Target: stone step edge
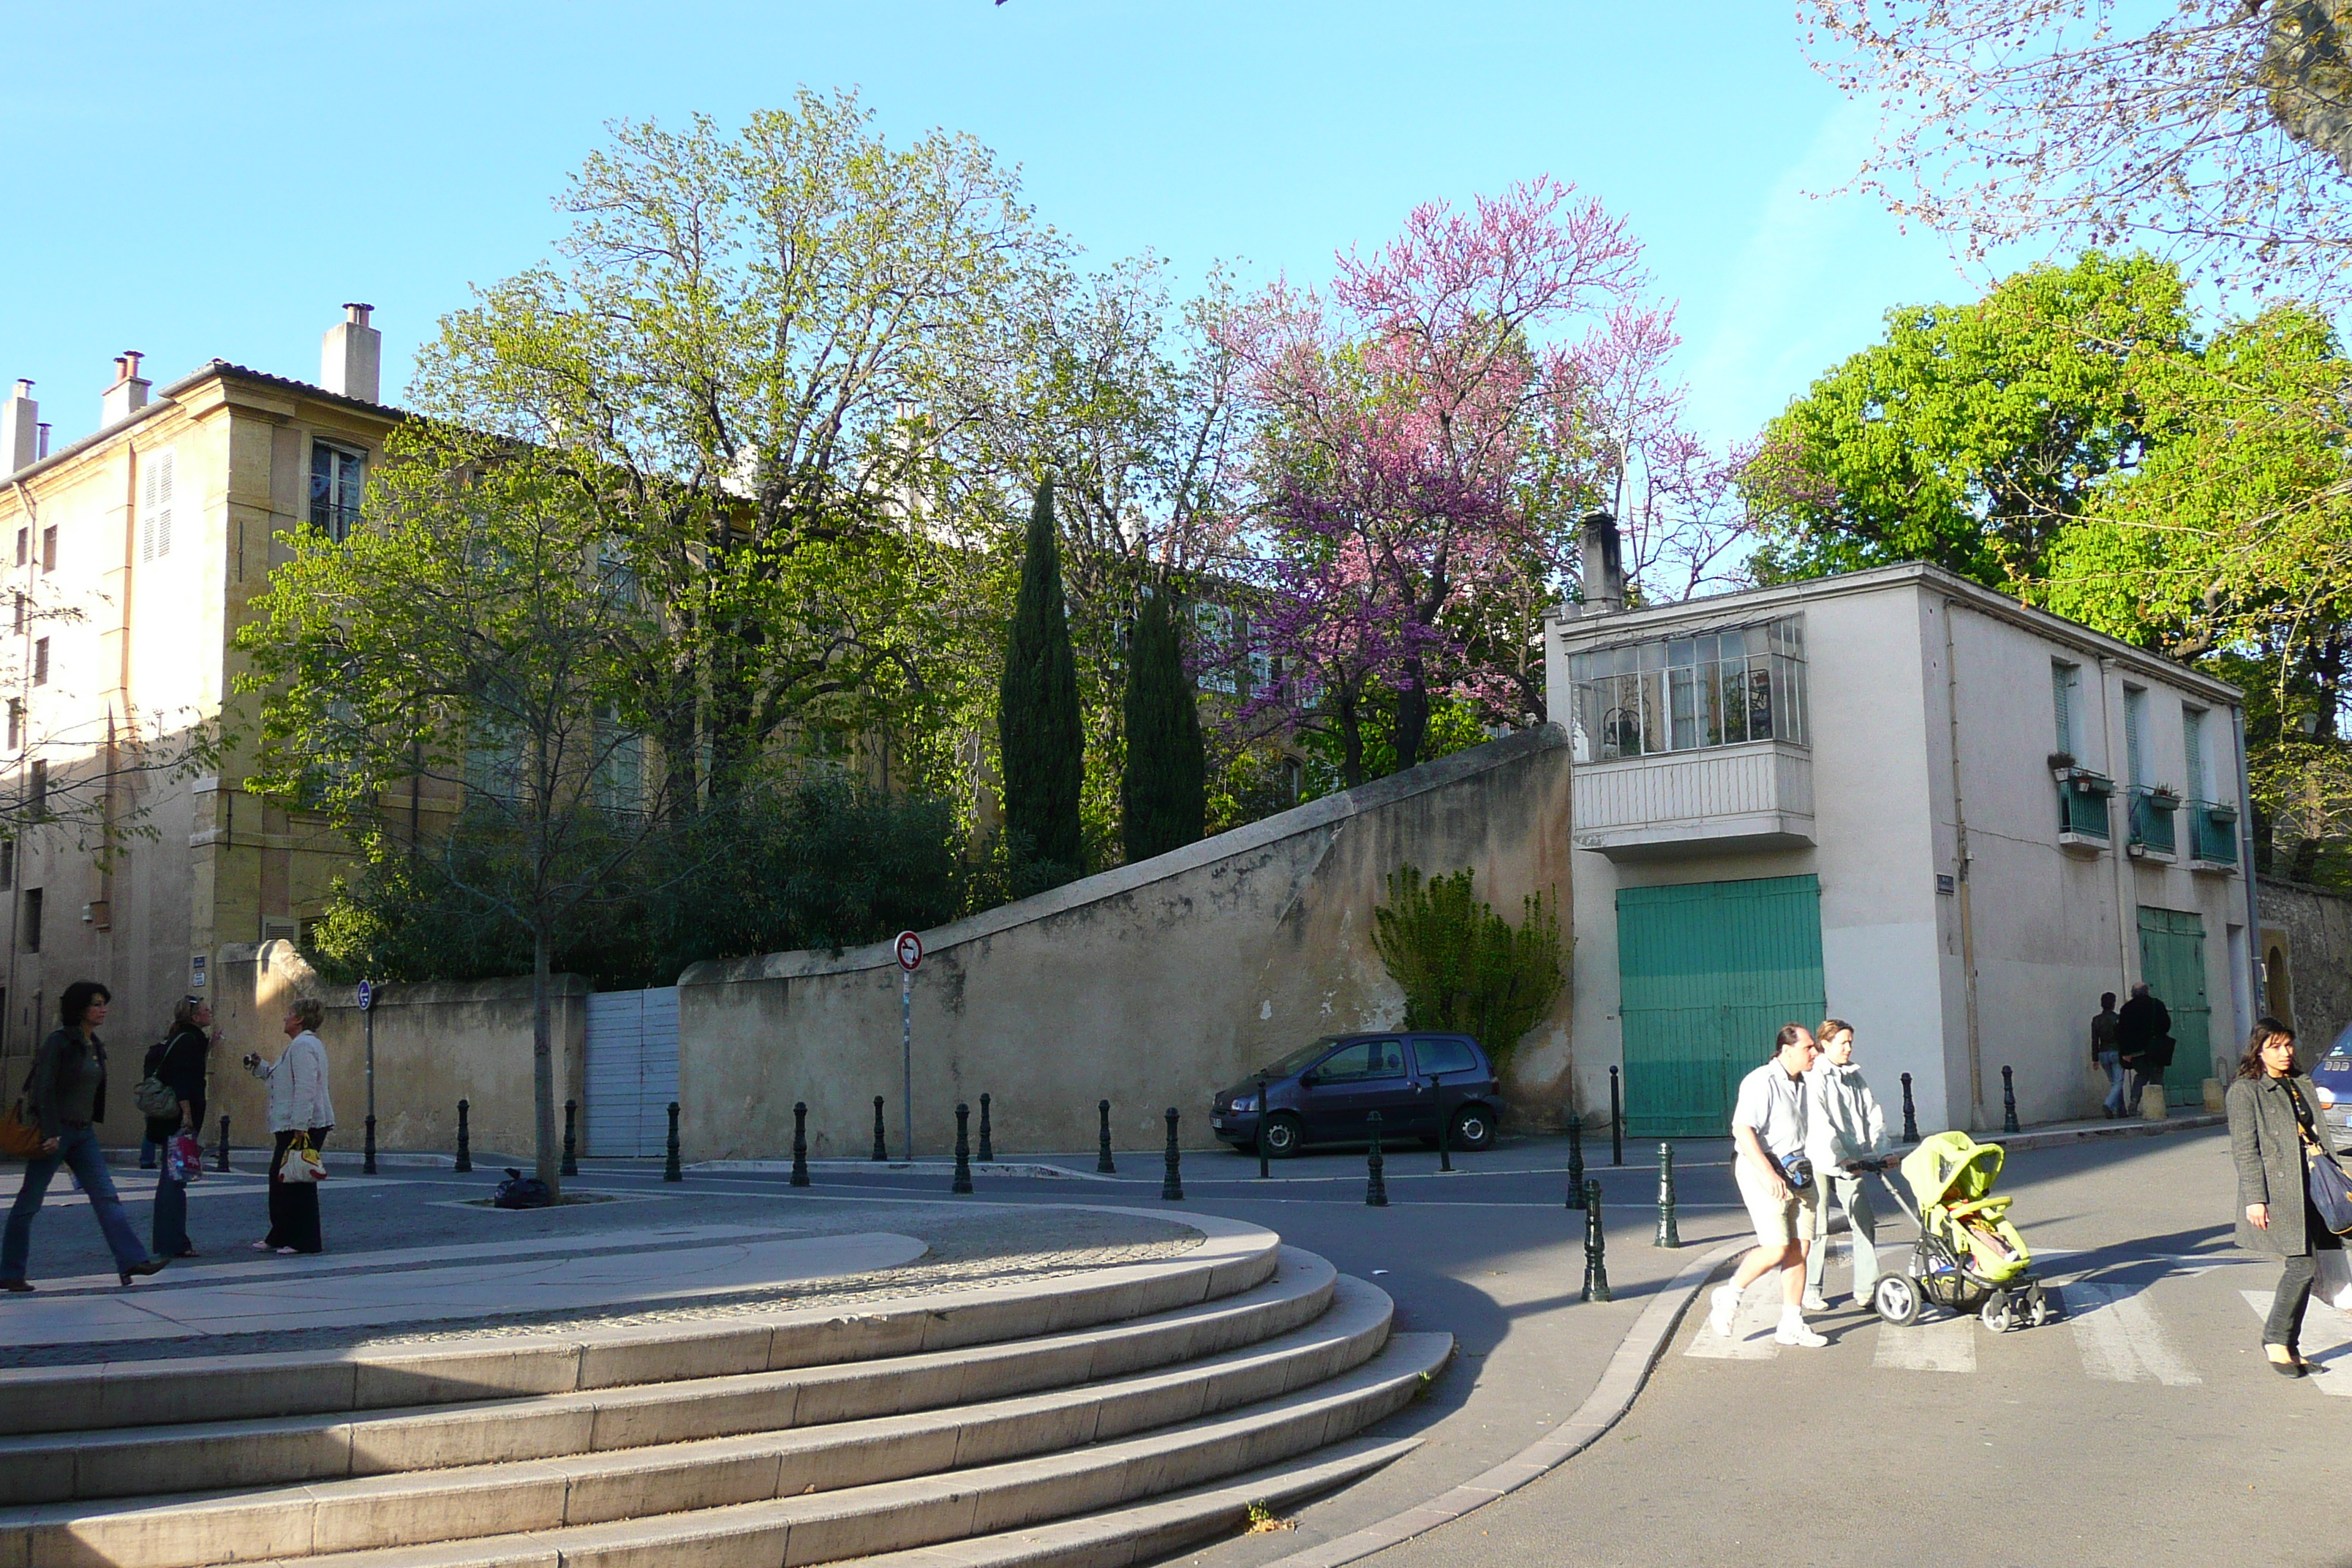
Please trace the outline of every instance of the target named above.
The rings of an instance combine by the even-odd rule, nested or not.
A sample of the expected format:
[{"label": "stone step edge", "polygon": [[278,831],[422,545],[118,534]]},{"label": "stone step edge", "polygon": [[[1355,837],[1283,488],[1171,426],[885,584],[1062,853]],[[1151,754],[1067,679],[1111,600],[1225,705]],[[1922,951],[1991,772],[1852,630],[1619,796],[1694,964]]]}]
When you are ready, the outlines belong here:
[{"label": "stone step edge", "polygon": [[[762,1392],[745,1379],[720,1379],[554,1395],[345,1418],[331,1415],[156,1429],[156,1438],[95,1445],[82,1433],[0,1440],[0,1465],[26,1478],[0,1510],[0,1530],[17,1527],[43,1510],[181,1493],[242,1493],[257,1488],[362,1481],[430,1470],[625,1455],[679,1444],[730,1442],[759,1432],[815,1431],[914,1414],[969,1411],[980,1405],[1064,1394],[1234,1357],[1315,1329],[1339,1301],[1339,1276],[1320,1257],[1287,1247],[1293,1279],[1224,1302],[1159,1315],[1150,1321],[987,1348],[977,1353],[999,1363],[976,1367],[969,1351],[905,1360],[930,1363],[908,1369],[889,1362],[754,1375],[782,1380],[856,1370],[938,1371],[954,1383],[932,1397],[889,1387],[846,1398],[820,1383],[795,1390],[794,1419],[769,1426],[774,1412],[743,1411],[743,1426],[672,1436],[662,1432],[660,1409],[709,1394],[726,1400]],[[511,1423],[529,1430],[551,1415],[587,1423],[587,1436],[558,1429],[528,1445],[498,1429]],[[383,1462],[354,1469],[363,1445],[375,1444],[380,1462],[394,1443],[434,1458],[418,1465]],[[505,1451],[496,1459],[476,1459],[455,1428],[463,1422]],[[303,1438],[327,1446],[342,1439],[342,1468],[330,1469],[302,1452]],[[1370,1291],[1387,1310],[1386,1292],[1351,1279],[1349,1300],[1360,1310]],[[803,1421],[796,1407],[814,1389],[827,1405]],[[596,1422],[609,1409],[618,1432],[606,1441]],[[173,1468],[183,1453],[215,1473]],[[117,1489],[107,1478],[118,1475],[139,1479],[131,1489]],[[1057,1365],[1077,1352],[1087,1352],[1083,1366]]]},{"label": "stone step edge", "polygon": [[1202,1245],[1177,1258],[1117,1266],[1045,1280],[887,1299],[845,1309],[816,1308],[536,1335],[463,1337],[379,1350],[270,1352],[0,1370],[0,1432],[21,1434],[357,1410],[652,1383],[945,1351],[1122,1321],[1241,1293],[1264,1282],[1276,1268],[1279,1237],[1264,1227],[1218,1216],[1184,1215],[1181,1222],[1204,1235]]},{"label": "stone step edge", "polygon": [[[1031,1523],[1089,1513],[1160,1494],[1127,1488],[1130,1468],[1162,1462],[1181,1470],[1189,1461],[1200,1471],[1166,1489],[1169,1496],[1223,1477],[1269,1468],[1357,1434],[1407,1405],[1454,1355],[1451,1333],[1393,1334],[1380,1357],[1328,1383],[1253,1406],[1130,1437],[1003,1464],[824,1493],[596,1524],[406,1547],[288,1557],[221,1559],[212,1568],[618,1568],[626,1564],[689,1560],[707,1568],[755,1563],[795,1568],[1019,1530]],[[909,1537],[938,1531],[932,1540],[872,1541],[878,1527]],[[107,1561],[94,1554],[55,1568],[99,1568]],[[17,1558],[0,1554],[0,1568],[28,1568]],[[958,1526],[966,1512],[975,1529]]]},{"label": "stone step edge", "polygon": [[524,1459],[191,1497],[147,1497],[9,1510],[0,1521],[0,1562],[11,1551],[38,1564],[84,1559],[126,1568],[196,1568],[220,1542],[238,1542],[239,1554],[321,1555],[595,1526],[722,1506],[746,1506],[972,1472],[1125,1442],[1311,1394],[1377,1360],[1387,1342],[1393,1307],[1384,1292],[1356,1280],[1339,1323],[1327,1317],[1265,1343],[1123,1379],[999,1401],[793,1430],[676,1443],[567,1458]]},{"label": "stone step edge", "polygon": [[1427,1439],[1416,1436],[1398,1439],[1358,1438],[1316,1451],[1311,1460],[1279,1463],[1229,1481],[1025,1529],[866,1557],[859,1568],[1120,1568],[1158,1560],[1183,1547],[1239,1531],[1251,1522],[1253,1509],[1274,1510],[1345,1487],[1423,1447]]}]

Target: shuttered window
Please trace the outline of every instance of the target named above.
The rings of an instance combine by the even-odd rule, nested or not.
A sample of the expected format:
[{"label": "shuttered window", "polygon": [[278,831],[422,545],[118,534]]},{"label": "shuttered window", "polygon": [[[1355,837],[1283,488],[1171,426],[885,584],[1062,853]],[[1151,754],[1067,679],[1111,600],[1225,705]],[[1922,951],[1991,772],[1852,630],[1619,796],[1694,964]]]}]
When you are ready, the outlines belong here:
[{"label": "shuttered window", "polygon": [[2136,786],[2147,784],[2143,749],[2146,721],[2147,693],[2144,689],[2126,686],[2124,701],[2126,749],[2127,784]]},{"label": "shuttered window", "polygon": [[2079,667],[2073,664],[2053,661],[2052,678],[2055,722],[2055,750],[2072,756],[2075,754],[2075,710],[2079,686]]},{"label": "shuttered window", "polygon": [[142,461],[140,508],[141,560],[152,561],[170,553],[175,474],[175,453],[167,449],[145,454]]},{"label": "shuttered window", "polygon": [[2212,797],[2208,791],[2204,768],[2203,746],[2204,710],[2183,706],[2183,740],[2187,790],[2191,799],[2209,800]]}]

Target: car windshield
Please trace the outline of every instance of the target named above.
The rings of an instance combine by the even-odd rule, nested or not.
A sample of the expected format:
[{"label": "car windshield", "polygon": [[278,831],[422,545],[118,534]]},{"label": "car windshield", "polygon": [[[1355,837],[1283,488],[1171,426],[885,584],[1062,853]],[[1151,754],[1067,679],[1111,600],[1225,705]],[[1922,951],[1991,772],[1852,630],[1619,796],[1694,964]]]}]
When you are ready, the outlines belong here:
[{"label": "car windshield", "polygon": [[1310,1067],[1339,1042],[1339,1037],[1322,1037],[1286,1054],[1259,1069],[1256,1075],[1271,1079],[1289,1077]]}]

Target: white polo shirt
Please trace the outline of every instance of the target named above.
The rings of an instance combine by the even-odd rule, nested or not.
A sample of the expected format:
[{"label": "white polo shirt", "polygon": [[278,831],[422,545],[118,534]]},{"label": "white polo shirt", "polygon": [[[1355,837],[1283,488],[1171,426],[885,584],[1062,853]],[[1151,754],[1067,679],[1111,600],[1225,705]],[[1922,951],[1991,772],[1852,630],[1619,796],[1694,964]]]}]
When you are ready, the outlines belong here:
[{"label": "white polo shirt", "polygon": [[1777,1162],[1805,1152],[1809,1128],[1807,1085],[1802,1077],[1790,1075],[1776,1058],[1748,1074],[1740,1082],[1732,1120],[1734,1134],[1742,1125],[1755,1130],[1766,1152]]}]

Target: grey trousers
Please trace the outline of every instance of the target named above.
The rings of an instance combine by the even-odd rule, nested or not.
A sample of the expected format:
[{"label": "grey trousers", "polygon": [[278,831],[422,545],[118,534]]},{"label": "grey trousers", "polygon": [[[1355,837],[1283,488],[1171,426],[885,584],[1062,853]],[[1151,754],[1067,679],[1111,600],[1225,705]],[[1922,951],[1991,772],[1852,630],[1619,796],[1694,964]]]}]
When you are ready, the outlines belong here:
[{"label": "grey trousers", "polygon": [[1848,1216],[1852,1239],[1855,1302],[1867,1302],[1879,1273],[1874,1246],[1875,1214],[1864,1177],[1832,1172],[1817,1173],[1816,1179],[1823,1184],[1820,1202],[1813,1207],[1814,1229],[1806,1260],[1806,1292],[1819,1297],[1825,1275],[1830,1198],[1833,1194]]}]

